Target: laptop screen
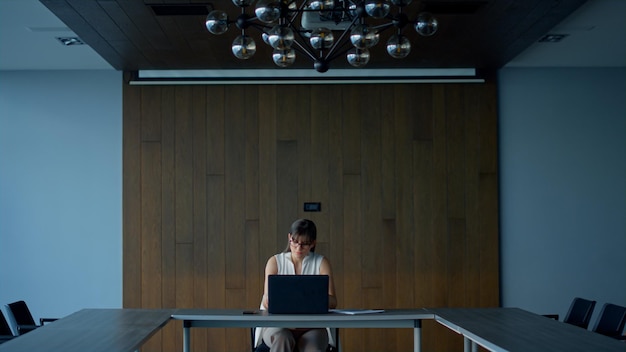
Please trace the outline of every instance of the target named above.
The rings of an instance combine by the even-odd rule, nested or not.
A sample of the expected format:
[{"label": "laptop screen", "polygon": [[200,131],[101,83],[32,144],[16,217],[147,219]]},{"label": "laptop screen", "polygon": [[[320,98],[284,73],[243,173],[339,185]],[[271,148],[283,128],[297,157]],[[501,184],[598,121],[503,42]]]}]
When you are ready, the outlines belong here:
[{"label": "laptop screen", "polygon": [[328,313],[328,297],[329,277],[326,275],[270,275],[268,278],[268,312],[274,314],[319,314]]}]

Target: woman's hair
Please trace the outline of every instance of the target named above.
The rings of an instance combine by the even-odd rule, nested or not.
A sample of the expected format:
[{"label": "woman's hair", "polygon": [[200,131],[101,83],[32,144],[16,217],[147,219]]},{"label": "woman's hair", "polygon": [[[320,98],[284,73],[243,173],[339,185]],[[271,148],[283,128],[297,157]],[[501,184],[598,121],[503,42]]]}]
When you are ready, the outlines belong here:
[{"label": "woman's hair", "polygon": [[[291,234],[292,239],[296,240],[301,237],[306,239],[310,242],[315,241],[317,236],[317,231],[315,223],[313,221],[306,219],[299,219],[291,224],[289,233]],[[290,244],[288,241],[286,249],[282,252],[290,252],[291,250]],[[314,252],[315,248],[313,245],[310,250]]]}]

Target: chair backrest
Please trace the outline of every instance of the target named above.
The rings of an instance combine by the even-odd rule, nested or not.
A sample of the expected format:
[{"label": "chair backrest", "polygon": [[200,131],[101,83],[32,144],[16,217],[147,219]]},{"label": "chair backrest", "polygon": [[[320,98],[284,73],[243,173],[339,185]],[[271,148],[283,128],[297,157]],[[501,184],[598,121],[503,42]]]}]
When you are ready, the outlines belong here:
[{"label": "chair backrest", "polygon": [[34,320],[32,315],[25,301],[22,300],[8,304],[8,308],[13,315],[15,322],[19,325],[33,325],[33,326],[37,325]]},{"label": "chair backrest", "polygon": [[11,329],[3,313],[0,311],[1,318],[0,319],[0,336],[13,336],[12,330]]},{"label": "chair backrest", "polygon": [[573,325],[578,326],[582,328],[587,329],[596,303],[596,301],[589,300],[578,297],[574,298],[566,315],[563,322]]},{"label": "chair backrest", "polygon": [[592,331],[611,337],[618,337],[622,335],[626,321],[626,307],[621,306],[609,303],[605,303],[595,324]]}]

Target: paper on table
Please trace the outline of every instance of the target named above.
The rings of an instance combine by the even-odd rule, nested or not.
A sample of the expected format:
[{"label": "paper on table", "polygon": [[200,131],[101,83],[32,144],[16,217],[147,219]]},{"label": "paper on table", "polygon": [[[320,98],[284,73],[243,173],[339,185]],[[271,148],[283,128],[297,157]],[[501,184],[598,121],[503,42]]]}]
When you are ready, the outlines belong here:
[{"label": "paper on table", "polygon": [[382,309],[331,309],[330,311],[335,313],[352,315],[363,314],[380,313],[385,311]]}]

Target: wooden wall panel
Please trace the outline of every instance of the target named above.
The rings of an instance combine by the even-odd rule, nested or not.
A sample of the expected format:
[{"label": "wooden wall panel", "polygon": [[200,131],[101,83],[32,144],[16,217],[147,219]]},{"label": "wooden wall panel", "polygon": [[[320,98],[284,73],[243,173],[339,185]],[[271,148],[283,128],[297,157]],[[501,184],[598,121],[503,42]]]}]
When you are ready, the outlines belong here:
[{"label": "wooden wall panel", "polygon": [[[124,86],[124,307],[258,308],[262,292],[264,266],[268,257],[284,249],[289,225],[298,217],[310,217],[318,226],[318,250],[332,261],[340,307],[359,308],[471,307],[498,306],[498,189],[496,93],[495,84],[462,84],[182,86]],[[341,329],[344,350],[405,351],[412,350],[412,331],[400,329]],[[247,351],[249,342],[248,329],[193,329],[193,349],[203,351]],[[423,324],[423,350],[458,350],[463,340],[431,321]],[[182,347],[180,324],[171,324],[145,344],[143,351],[171,351]],[[304,213],[303,202],[322,202],[322,212]]]}]

